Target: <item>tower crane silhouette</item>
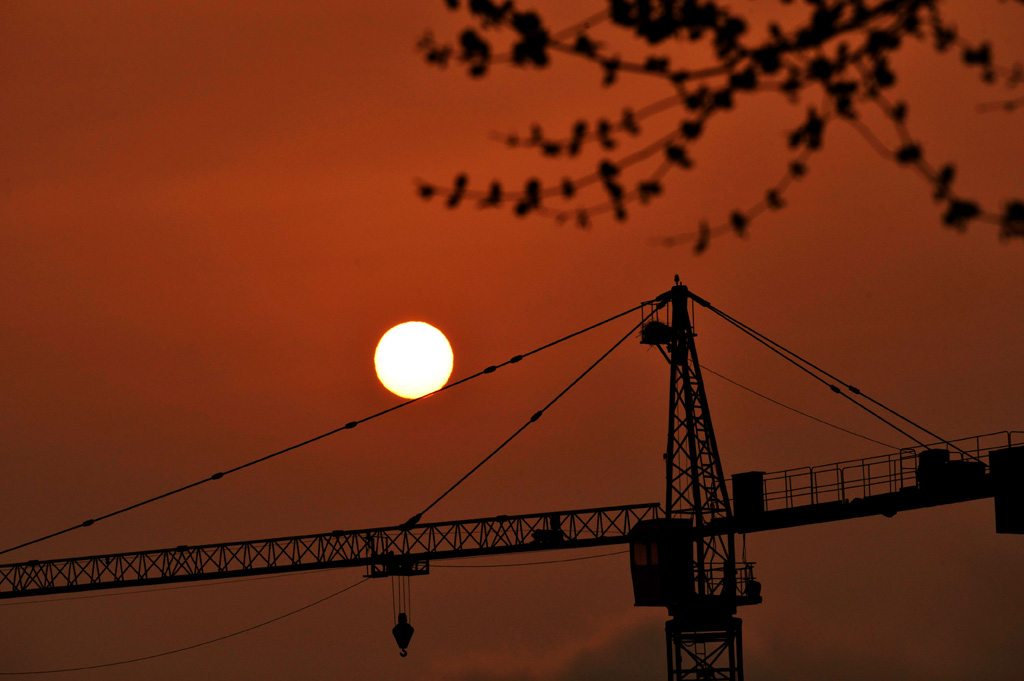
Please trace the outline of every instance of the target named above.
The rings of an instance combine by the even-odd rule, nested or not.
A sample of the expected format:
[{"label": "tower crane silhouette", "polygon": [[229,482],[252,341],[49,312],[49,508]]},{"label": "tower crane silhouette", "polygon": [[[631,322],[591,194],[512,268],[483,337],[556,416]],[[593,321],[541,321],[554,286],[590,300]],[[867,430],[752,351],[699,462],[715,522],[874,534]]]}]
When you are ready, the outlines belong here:
[{"label": "tower crane silhouette", "polygon": [[[419,515],[400,525],[277,538],[0,565],[0,599],[356,566],[364,567],[368,578],[428,575],[431,561],[489,555],[628,544],[635,605],[667,608],[669,618],[665,626],[669,681],[743,679],[742,628],[737,609],[763,601],[752,563],[736,560],[736,535],[910,510],[993,497],[997,533],[1024,534],[1024,500],[1015,492],[1024,477],[1024,433],[1013,431],[905,448],[887,455],[776,472],[748,471],[726,478],[716,442],[699,363],[689,305],[718,310],[677,281],[671,289],[646,304],[640,342],[657,348],[669,364],[669,396],[664,503],[647,503],[440,522],[420,522]],[[393,633],[404,656],[414,630],[403,612]]]}]

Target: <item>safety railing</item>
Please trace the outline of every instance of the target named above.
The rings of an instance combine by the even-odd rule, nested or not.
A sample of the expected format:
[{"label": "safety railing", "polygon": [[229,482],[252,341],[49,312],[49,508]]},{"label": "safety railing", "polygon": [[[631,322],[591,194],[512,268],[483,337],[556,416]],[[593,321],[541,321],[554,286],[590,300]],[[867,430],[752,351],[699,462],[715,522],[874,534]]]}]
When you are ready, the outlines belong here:
[{"label": "safety railing", "polygon": [[732,580],[724,562],[715,561],[709,564],[705,570],[705,576],[707,580],[706,593],[713,596],[726,595],[743,599],[756,599],[760,597],[761,586],[754,576],[754,562],[736,561],[734,565],[734,591],[730,591],[729,584]]},{"label": "safety railing", "polygon": [[921,452],[930,449],[948,449],[950,461],[980,461],[987,467],[990,450],[1024,445],[1024,431],[1005,431],[950,441],[954,448],[943,442],[903,449],[888,454],[815,466],[797,468],[763,474],[764,507],[767,511],[834,502],[848,502],[856,499],[897,492],[902,489],[917,486]]}]

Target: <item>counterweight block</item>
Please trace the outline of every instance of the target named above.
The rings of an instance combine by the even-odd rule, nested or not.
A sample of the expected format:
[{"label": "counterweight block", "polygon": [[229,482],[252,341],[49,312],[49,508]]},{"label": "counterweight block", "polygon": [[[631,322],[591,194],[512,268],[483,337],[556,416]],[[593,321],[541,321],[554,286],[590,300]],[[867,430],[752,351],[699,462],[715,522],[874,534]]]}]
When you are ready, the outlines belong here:
[{"label": "counterweight block", "polygon": [[1024,534],[1024,445],[990,451],[990,474],[993,478],[996,533]]}]

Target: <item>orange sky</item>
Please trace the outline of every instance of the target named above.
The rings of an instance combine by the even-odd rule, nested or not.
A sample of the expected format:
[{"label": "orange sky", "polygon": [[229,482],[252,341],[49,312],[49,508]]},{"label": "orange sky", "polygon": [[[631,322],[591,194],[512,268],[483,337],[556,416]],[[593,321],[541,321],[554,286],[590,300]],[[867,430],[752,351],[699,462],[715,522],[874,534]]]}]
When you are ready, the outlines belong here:
[{"label": "orange sky", "polygon": [[[949,438],[1022,428],[1024,245],[999,241],[996,227],[977,225],[964,235],[943,228],[927,187],[912,174],[880,159],[850,128],[833,128],[807,176],[787,193],[788,207],[754,222],[747,239],[719,238],[701,258],[656,241],[754,202],[784,169],[785,132],[802,119],[802,108],[757,97],[717,121],[694,152],[698,170],[666,179],[667,195],[621,224],[604,218],[587,231],[537,218],[423,202],[414,194],[415,177],[445,182],[464,169],[479,183],[498,173],[514,185],[545,166],[527,151],[512,151],[488,139],[491,131],[566,130],[580,116],[612,115],[667,94],[643,82],[602,90],[596,70],[564,59],[540,74],[498,69],[483,81],[427,67],[413,47],[425,29],[455,36],[463,23],[434,1],[408,3],[268,2],[9,2],[0,7],[0,300],[0,545],[10,546],[227,468],[394,404],[373,374],[373,346],[391,324],[418,318],[443,329],[455,349],[455,379],[604,318],[668,289],[676,273],[700,295]],[[748,678],[1015,679],[1024,663],[1018,633],[1024,629],[1023,542],[995,533],[991,501],[753,536],[747,546],[764,586],[764,605],[743,611]],[[627,562],[619,556],[550,566],[484,570],[438,568],[413,583],[415,637],[406,660],[394,648],[389,587],[384,579],[254,633],[181,655],[61,679],[297,678],[430,678],[489,681],[663,677],[663,611],[633,608]],[[634,318],[312,447],[113,521],[4,557],[12,561],[350,529],[402,522],[458,478],[639,320]],[[432,521],[660,500],[668,368],[658,354],[628,342],[534,427],[429,514]],[[98,663],[175,648],[245,628],[360,579],[353,570],[180,590],[40,603],[0,602],[0,672]],[[1022,195],[1020,114],[977,113],[975,105],[1006,95],[955,63],[915,46],[901,55],[898,95],[910,101],[910,124],[931,158],[957,162],[962,190],[995,206]],[[883,453],[879,448],[792,415],[708,375],[708,392],[726,473],[810,465]],[[707,366],[791,405],[897,445],[903,441],[807,382],[707,314],[697,314],[699,351]],[[968,36],[993,40],[1000,63],[1021,61],[1019,6],[959,0],[946,9]],[[559,3],[558,21],[586,16],[602,3]]]}]

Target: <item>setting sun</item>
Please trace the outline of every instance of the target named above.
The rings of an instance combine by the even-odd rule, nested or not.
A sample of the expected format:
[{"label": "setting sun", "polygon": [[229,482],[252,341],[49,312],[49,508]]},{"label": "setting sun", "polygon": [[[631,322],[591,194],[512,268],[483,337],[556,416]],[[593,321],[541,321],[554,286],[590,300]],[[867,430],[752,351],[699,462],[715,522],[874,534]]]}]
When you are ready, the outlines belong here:
[{"label": "setting sun", "polygon": [[377,376],[385,388],[399,396],[410,399],[417,398],[437,390],[445,385],[453,369],[453,354],[450,344],[441,331],[426,323],[414,321],[397,325],[383,335],[376,348],[374,359]]}]

